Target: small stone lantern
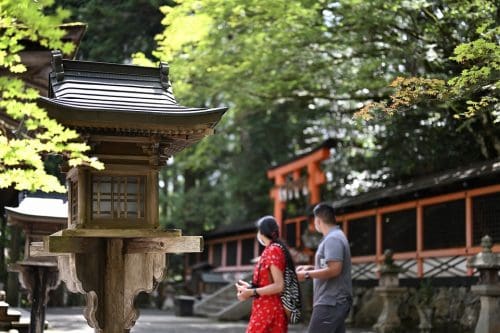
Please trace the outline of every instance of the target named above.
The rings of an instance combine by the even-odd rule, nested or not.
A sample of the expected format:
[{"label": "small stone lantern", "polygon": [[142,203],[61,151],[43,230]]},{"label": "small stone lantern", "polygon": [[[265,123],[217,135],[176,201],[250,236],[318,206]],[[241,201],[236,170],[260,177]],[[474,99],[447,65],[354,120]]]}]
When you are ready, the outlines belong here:
[{"label": "small stone lantern", "polygon": [[401,322],[398,313],[398,309],[400,302],[400,297],[406,290],[406,288],[399,287],[399,281],[398,274],[404,271],[402,268],[394,264],[393,257],[393,252],[387,249],[384,253],[384,261],[379,270],[380,273],[379,286],[375,288],[375,292],[381,296],[383,300],[383,308],[376,323],[372,328],[378,333],[388,333],[396,331],[400,328]]},{"label": "small stone lantern", "polygon": [[500,269],[500,255],[492,252],[492,239],[488,236],[484,236],[481,240],[482,251],[469,259],[468,266],[477,269],[480,275],[480,280],[479,284],[471,287],[472,292],[480,296],[480,302],[481,304],[479,317],[475,329],[475,333],[495,333],[500,332],[500,282],[498,273]]},{"label": "small stone lantern", "polygon": [[85,294],[87,304],[84,315],[88,323],[97,332],[123,333],[133,326],[139,315],[133,305],[135,296],[142,291],[151,292],[163,277],[166,269],[166,253],[202,252],[202,236],[183,236],[180,230],[160,230],[158,214],[158,171],[169,157],[213,133],[215,127],[227,108],[210,109],[183,107],[176,102],[169,79],[169,67],[164,62],[157,68],[79,61],[63,60],[60,52],[53,52],[48,98],[40,97],[39,104],[54,118],[64,125],[76,130],[92,148],[91,154],[97,156],[105,165],[105,170],[97,170],[84,166],[75,167],[67,170],[69,212],[67,228],[46,238],[40,251],[58,256],[58,264],[61,277],[71,291]]},{"label": "small stone lantern", "polygon": [[9,265],[9,271],[19,272],[19,280],[24,289],[29,290],[29,297],[31,304],[31,311],[29,329],[29,333],[43,333],[45,324],[45,308],[49,299],[48,294],[50,290],[57,288],[60,282],[57,266],[57,258],[53,257],[43,257],[31,252],[30,244],[42,241],[44,236],[47,236],[62,229],[67,222],[67,202],[60,198],[40,197],[28,196],[22,200],[18,207],[6,207],[7,221],[10,226],[18,226],[23,229],[25,237],[24,259]]}]

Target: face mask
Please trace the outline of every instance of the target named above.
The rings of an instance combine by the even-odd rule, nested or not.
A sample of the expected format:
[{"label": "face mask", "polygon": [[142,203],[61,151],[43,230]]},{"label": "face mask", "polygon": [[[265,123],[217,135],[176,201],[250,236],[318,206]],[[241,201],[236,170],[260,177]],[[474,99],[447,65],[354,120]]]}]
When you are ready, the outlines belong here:
[{"label": "face mask", "polygon": [[261,238],[259,234],[257,234],[257,239],[260,244],[265,247],[266,245],[265,243]]}]

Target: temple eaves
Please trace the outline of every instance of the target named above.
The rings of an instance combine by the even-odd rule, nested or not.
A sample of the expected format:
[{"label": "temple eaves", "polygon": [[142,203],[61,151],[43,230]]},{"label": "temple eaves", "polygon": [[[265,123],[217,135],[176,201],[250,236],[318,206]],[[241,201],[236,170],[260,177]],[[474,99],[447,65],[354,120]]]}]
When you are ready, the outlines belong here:
[{"label": "temple eaves", "polygon": [[211,134],[227,108],[223,107],[215,108],[188,107],[177,104],[168,76],[169,70],[167,63],[163,63],[157,68],[105,63],[67,60],[63,59],[60,51],[53,51],[52,70],[49,77],[49,97],[39,97],[38,104],[46,110],[50,116],[65,126],[74,129],[85,139],[95,136],[108,139],[113,136],[118,143],[121,139],[130,142],[130,138],[138,138],[138,144],[153,142],[156,146],[161,145],[161,153],[164,159]]}]

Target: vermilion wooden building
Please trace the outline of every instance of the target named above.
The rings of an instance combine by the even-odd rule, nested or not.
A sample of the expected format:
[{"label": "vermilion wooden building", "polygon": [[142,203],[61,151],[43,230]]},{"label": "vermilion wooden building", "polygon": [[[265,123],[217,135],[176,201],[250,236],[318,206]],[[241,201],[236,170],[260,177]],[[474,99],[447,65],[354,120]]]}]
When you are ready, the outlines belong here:
[{"label": "vermilion wooden building", "polygon": [[[353,279],[357,281],[375,281],[377,264],[382,260],[383,250],[391,248],[395,253],[395,261],[406,269],[402,276],[408,278],[437,277],[448,278],[452,277],[465,278],[474,274],[466,266],[467,257],[480,252],[480,238],[488,233],[494,240],[493,252],[500,252],[500,160],[493,160],[433,175],[407,183],[332,202],[337,211],[338,221],[349,239],[353,260]],[[329,157],[330,147],[326,144],[288,163],[269,170],[267,176],[275,182],[270,194],[274,202],[274,214],[281,224],[282,236],[293,249],[298,261],[312,260],[315,245],[319,239],[315,237],[310,211],[312,206],[321,201],[321,187],[327,180],[320,164]],[[189,264],[206,261],[212,267],[211,276],[217,273],[228,281],[250,271],[253,266],[251,260],[259,255],[259,246],[255,239],[255,227],[252,222],[244,225],[221,228],[205,236],[206,244],[205,253],[190,256]],[[301,211],[296,209],[293,216],[287,206],[298,201],[302,200],[308,208]]]}]

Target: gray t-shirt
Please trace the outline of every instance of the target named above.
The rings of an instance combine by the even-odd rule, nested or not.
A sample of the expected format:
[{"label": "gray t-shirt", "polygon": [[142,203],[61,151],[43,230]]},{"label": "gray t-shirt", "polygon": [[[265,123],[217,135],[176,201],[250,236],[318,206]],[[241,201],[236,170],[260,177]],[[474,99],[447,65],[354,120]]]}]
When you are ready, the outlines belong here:
[{"label": "gray t-shirt", "polygon": [[319,269],[327,267],[329,261],[342,261],[342,271],[337,277],[326,280],[314,279],[314,295],[313,306],[320,305],[330,305],[334,306],[338,303],[342,303],[352,299],[351,261],[351,255],[348,241],[341,229],[336,225],[323,239],[318,247],[315,257],[315,269]]}]

